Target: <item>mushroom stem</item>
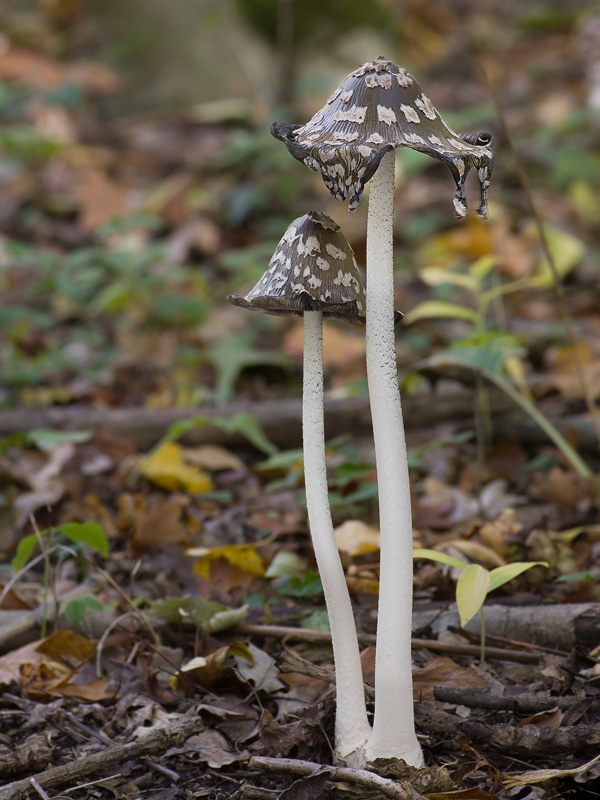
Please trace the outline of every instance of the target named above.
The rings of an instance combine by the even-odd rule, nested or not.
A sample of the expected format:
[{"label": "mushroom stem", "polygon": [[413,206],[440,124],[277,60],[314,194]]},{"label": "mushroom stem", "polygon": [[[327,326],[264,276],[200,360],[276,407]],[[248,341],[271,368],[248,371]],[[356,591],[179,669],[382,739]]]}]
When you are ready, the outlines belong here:
[{"label": "mushroom stem", "polygon": [[367,372],[373,427],[378,483],[381,539],[380,578],[375,675],[375,708],[373,730],[365,752],[369,761],[379,758],[402,758],[412,766],[423,765],[422,751],[415,734],[414,720],[411,661],[412,582],[412,521],[407,454],[398,382],[394,329],[393,224],[395,155],[393,151],[384,156],[370,183],[367,229],[366,344]]},{"label": "mushroom stem", "polygon": [[367,716],[356,629],[351,602],[340,557],[335,540],[328,496],[324,435],[323,384],[322,311],[305,311],[304,316],[303,426],[303,440],[306,498],[309,523],[319,573],[323,586],[331,630],[337,689],[335,732],[336,757],[350,766],[360,767],[365,765],[364,748],[370,732]]}]

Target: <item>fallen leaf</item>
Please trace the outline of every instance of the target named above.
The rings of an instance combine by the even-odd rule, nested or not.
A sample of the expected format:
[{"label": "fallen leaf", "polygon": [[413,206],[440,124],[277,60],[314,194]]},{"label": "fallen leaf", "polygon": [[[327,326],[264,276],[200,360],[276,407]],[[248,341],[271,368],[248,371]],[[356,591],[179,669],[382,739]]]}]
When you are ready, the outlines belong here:
[{"label": "fallen leaf", "polygon": [[169,751],[170,754],[180,753],[202,763],[206,763],[211,769],[219,769],[247,758],[248,754],[244,751],[234,752],[225,737],[218,731],[214,729],[208,729],[189,738],[184,747]]},{"label": "fallen leaf", "polygon": [[486,684],[484,679],[474,666],[460,666],[447,656],[436,657],[430,664],[422,668],[413,669],[413,692],[416,700],[434,700],[434,686],[441,685],[469,688],[485,688]]},{"label": "fallen leaf", "polygon": [[479,528],[478,533],[483,542],[502,558],[504,559],[510,554],[510,543],[514,536],[521,530],[522,526],[517,520],[514,508],[505,508],[496,519],[485,523]]},{"label": "fallen leaf", "polygon": [[337,527],[334,531],[336,543],[339,550],[346,553],[351,556],[362,555],[360,554],[378,551],[380,547],[380,534],[378,529],[359,520],[348,520],[341,525]]},{"label": "fallen leaf", "polygon": [[269,693],[280,691],[285,685],[278,677],[278,670],[274,660],[269,654],[250,643],[247,646],[248,650],[252,657],[252,661],[249,662],[247,656],[235,656],[236,668],[238,673],[245,679],[251,682],[256,691],[263,691]]},{"label": "fallen leaf", "polygon": [[102,170],[92,167],[78,169],[77,178],[72,188],[72,192],[81,207],[81,225],[86,232],[93,233],[112,218],[125,215],[129,209],[129,190],[108,177]]},{"label": "fallen leaf", "polygon": [[243,544],[238,545],[230,545],[210,550],[203,548],[193,548],[187,551],[188,555],[201,557],[194,567],[194,572],[205,580],[210,580],[211,574],[211,567],[222,558],[232,566],[237,567],[254,577],[262,577],[265,573],[265,564],[253,545]]},{"label": "fallen leaf", "polygon": [[177,543],[185,541],[188,536],[186,528],[182,520],[183,509],[188,506],[188,498],[180,495],[173,495],[165,499],[154,496],[143,497],[139,496],[135,498],[135,504],[133,509],[134,531],[132,538],[132,546],[136,552],[155,550],[173,542]]},{"label": "fallen leaf", "polygon": [[167,443],[154,450],[142,463],[142,473],[146,478],[162,488],[174,491],[182,490],[194,493],[200,493],[209,491],[213,489],[213,484],[210,476],[199,468],[185,462],[181,445],[174,443]]},{"label": "fallen leaf", "polygon": [[194,448],[186,447],[182,449],[182,454],[185,462],[205,469],[211,471],[217,471],[230,470],[242,472],[246,469],[244,462],[237,456],[221,446],[208,444]]},{"label": "fallen leaf", "polygon": [[[349,330],[352,326],[341,327],[325,324],[323,330],[323,361],[324,367],[342,367],[350,364],[364,356],[365,350],[365,338],[355,331]],[[294,324],[285,336],[283,343],[285,351],[296,358],[302,358],[304,342],[304,326],[302,321]]]},{"label": "fallen leaf", "polygon": [[46,655],[58,661],[65,662],[65,657],[72,658],[82,662],[88,660],[93,657],[96,651],[96,646],[84,637],[67,630],[63,630],[55,633],[43,640],[37,647],[37,651]]}]

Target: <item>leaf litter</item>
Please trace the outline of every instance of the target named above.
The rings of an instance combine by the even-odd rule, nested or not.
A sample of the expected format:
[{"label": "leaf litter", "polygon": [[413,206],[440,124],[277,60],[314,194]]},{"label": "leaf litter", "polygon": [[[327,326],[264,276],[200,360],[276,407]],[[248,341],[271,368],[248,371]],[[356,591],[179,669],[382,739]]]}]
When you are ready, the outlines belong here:
[{"label": "leaf litter", "polygon": [[[30,94],[27,113],[31,131],[16,127],[1,142],[13,172],[1,175],[2,321],[8,332],[2,375],[2,404],[22,409],[62,405],[78,410],[201,406],[194,418],[140,449],[127,435],[96,424],[58,433],[38,424],[20,439],[7,434],[0,451],[0,475],[7,499],[0,508],[3,602],[0,608],[0,775],[6,784],[72,762],[84,762],[83,773],[55,785],[77,799],[100,774],[85,769],[85,760],[116,745],[128,745],[172,726],[198,725],[185,741],[124,760],[91,790],[97,797],[253,796],[326,796],[334,791],[325,773],[298,780],[261,775],[247,766],[252,756],[278,756],[330,764],[334,700],[326,615],[305,521],[301,457],[272,431],[224,407],[221,431],[242,434],[243,444],[194,446],[183,437],[206,425],[202,404],[278,399],[298,389],[302,336],[293,321],[252,320],[247,331],[221,300],[230,291],[252,284],[268,257],[275,217],[293,216],[288,191],[269,182],[274,171],[246,164],[253,181],[275,200],[266,212],[230,203],[228,221],[203,199],[205,191],[225,206],[239,181],[235,170],[210,168],[217,155],[225,165],[229,123],[195,124],[179,116],[124,124],[116,138],[91,117],[86,126],[70,106],[45,105],[39,93],[74,84],[87,100],[118,91],[119,77],[103,64],[59,61],[42,40],[37,50],[12,45],[0,56],[0,77]],[[571,652],[488,632],[487,646],[534,658],[523,662],[490,657],[479,667],[477,630],[442,620],[455,601],[458,572],[453,566],[421,561],[415,572],[415,623],[432,614],[413,634],[431,643],[412,652],[419,731],[431,765],[446,765],[457,784],[428,797],[566,797],[595,786],[600,722],[597,607],[600,520],[596,485],[577,474],[561,451],[527,429],[500,428],[481,459],[475,438],[459,438],[467,425],[451,420],[425,436],[440,445],[421,451],[423,431],[407,430],[412,455],[415,544],[488,570],[537,560],[550,566],[518,574],[483,603],[503,610],[555,608],[554,625],[568,608],[576,642]],[[449,359],[420,371],[419,361],[463,336],[475,313],[458,296],[472,276],[463,266],[494,255],[501,281],[529,281],[522,294],[493,300],[495,321],[510,320],[510,334],[528,339],[512,373],[551,418],[580,416],[586,406],[574,360],[582,359],[592,394],[597,398],[597,222],[587,198],[596,192],[593,175],[545,188],[544,202],[569,218],[570,232],[552,224],[549,243],[579,314],[576,320],[577,347],[566,341],[531,222],[513,214],[514,197],[499,188],[489,222],[446,229],[422,210],[442,193],[435,174],[414,174],[405,166],[401,190],[416,201],[396,244],[399,259],[423,278],[403,276],[402,308],[432,300],[451,317],[431,324],[416,319],[397,341],[406,392],[424,392],[426,380],[438,384],[424,406],[473,384],[473,372],[450,371]],[[363,670],[368,687],[372,684],[378,577],[378,536],[369,441],[341,442],[329,443],[330,484],[335,494],[336,534],[363,639]],[[363,339],[336,327],[325,331],[327,384],[341,397],[364,389]],[[470,706],[468,691],[478,687],[490,697],[547,699],[551,708],[535,714]],[[528,113],[548,115],[534,70],[518,77],[505,53],[500,62],[510,81],[523,81]],[[9,587],[6,580],[19,543],[31,535],[30,567]],[[279,667],[282,651],[290,647],[321,672],[284,673]],[[573,425],[564,434],[599,469],[584,428]],[[527,63],[531,42],[526,25],[504,47]],[[108,576],[73,605],[59,601],[101,570]],[[549,152],[568,163],[563,128],[548,128]],[[101,526],[110,556],[75,528],[88,524]],[[297,192],[313,204],[323,199],[304,175]],[[436,685],[462,691],[455,703],[436,700]],[[551,706],[567,698],[576,701],[570,710]],[[364,245],[357,224],[353,228],[358,252]],[[450,81],[439,88],[453,100]],[[542,161],[547,149],[532,139]],[[472,428],[473,404],[463,414]],[[291,628],[303,639],[285,640]],[[39,638],[43,618],[50,634]],[[441,656],[433,644],[451,648]],[[204,174],[200,189],[193,170]]]}]

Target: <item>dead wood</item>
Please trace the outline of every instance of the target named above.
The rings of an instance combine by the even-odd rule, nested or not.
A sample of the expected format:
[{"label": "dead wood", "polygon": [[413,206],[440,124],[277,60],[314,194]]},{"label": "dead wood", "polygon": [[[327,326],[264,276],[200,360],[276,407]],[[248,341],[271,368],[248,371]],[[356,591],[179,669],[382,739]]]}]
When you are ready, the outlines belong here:
[{"label": "dead wood", "polygon": [[[331,631],[314,630],[272,625],[252,625],[248,624],[229,629],[232,633],[251,636],[273,637],[278,639],[330,643],[331,639]],[[480,658],[480,645],[439,642],[435,640],[412,638],[411,642],[413,649],[429,649],[436,652],[443,652]],[[492,647],[486,647],[486,658],[524,663],[535,664],[540,662],[541,656],[536,653]],[[376,645],[376,634],[358,633],[358,640],[361,645],[372,646]]]},{"label": "dead wood", "polygon": [[[577,644],[591,648],[600,645],[600,605],[596,603],[520,606],[512,606],[496,604],[484,606],[486,634],[531,643],[569,653]],[[435,635],[451,628],[461,627],[458,613],[455,608],[442,612],[418,612],[413,615],[413,625],[420,629],[430,627]],[[480,629],[479,614],[466,625],[466,630],[479,635]]]},{"label": "dead wood", "polygon": [[17,800],[25,795],[32,787],[30,778],[34,777],[40,786],[45,789],[68,785],[72,788],[79,782],[84,782],[130,759],[163,753],[170,748],[182,746],[188,738],[204,729],[204,724],[200,718],[188,718],[168,726],[154,729],[136,741],[107,748],[101,752],[47,770],[29,778],[17,781],[0,788],[0,800]]},{"label": "dead wood", "polygon": [[600,741],[600,726],[578,725],[560,728],[548,726],[540,728],[534,725],[488,724],[477,720],[469,719],[463,720],[440,709],[433,701],[415,702],[415,721],[418,727],[426,732],[446,735],[446,745],[455,748],[461,748],[465,742],[471,743],[508,756],[524,758],[572,753],[586,749],[598,748]]},{"label": "dead wood", "polygon": [[412,787],[409,783],[387,779],[366,770],[337,766],[324,766],[314,762],[282,758],[252,757],[249,763],[249,767],[260,772],[292,775],[300,777],[322,778],[324,783],[328,781],[352,784],[368,790],[380,792],[383,796],[399,800],[424,800],[423,796]]},{"label": "dead wood", "polygon": [[472,708],[479,708],[489,710],[503,710],[515,713],[537,713],[556,708],[563,710],[570,708],[579,702],[574,696],[559,697],[553,696],[539,697],[531,695],[510,696],[502,695],[494,695],[482,690],[468,687],[434,686],[434,696],[436,700]]},{"label": "dead wood", "polygon": [[[301,441],[301,399],[285,399],[284,400],[246,403],[233,403],[217,408],[180,408],[158,409],[136,408],[93,408],[81,406],[50,407],[39,409],[14,409],[0,412],[0,436],[41,428],[62,429],[88,429],[103,428],[121,434],[140,450],[148,449],[158,441],[172,423],[196,417],[203,417],[209,420],[217,418],[229,418],[238,413],[248,413],[261,425],[270,440],[281,447],[298,446]],[[473,418],[473,392],[461,391],[453,394],[407,397],[403,401],[404,416],[408,428],[430,427],[440,422]],[[329,400],[325,404],[326,434],[328,438],[349,432],[356,436],[371,434],[371,422],[368,396]],[[247,443],[240,433],[227,433],[215,426],[207,424],[190,431],[183,440],[191,444],[214,443]],[[500,393],[491,392],[491,406],[493,413],[501,413],[513,408],[512,402]]]}]

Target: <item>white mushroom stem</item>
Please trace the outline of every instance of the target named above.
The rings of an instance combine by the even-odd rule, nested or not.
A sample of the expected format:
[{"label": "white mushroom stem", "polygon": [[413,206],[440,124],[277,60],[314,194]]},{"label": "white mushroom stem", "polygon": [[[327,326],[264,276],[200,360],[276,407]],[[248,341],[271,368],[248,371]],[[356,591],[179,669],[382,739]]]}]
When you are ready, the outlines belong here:
[{"label": "white mushroom stem", "polygon": [[370,183],[367,230],[366,343],[367,373],[373,427],[378,483],[381,539],[380,562],[380,580],[375,675],[375,708],[373,728],[366,750],[368,760],[394,757],[403,759],[412,766],[423,765],[422,751],[415,734],[413,704],[411,660],[412,582],[412,522],[407,454],[397,374],[394,325],[393,222],[395,156],[393,151],[386,154]]},{"label": "white mushroom stem", "polygon": [[319,573],[323,586],[331,630],[337,689],[335,732],[336,757],[350,766],[359,767],[365,764],[364,747],[371,731],[367,717],[356,629],[350,598],[340,557],[335,540],[328,496],[324,433],[323,384],[322,311],[304,312],[303,428],[304,460],[306,499],[310,529]]}]

